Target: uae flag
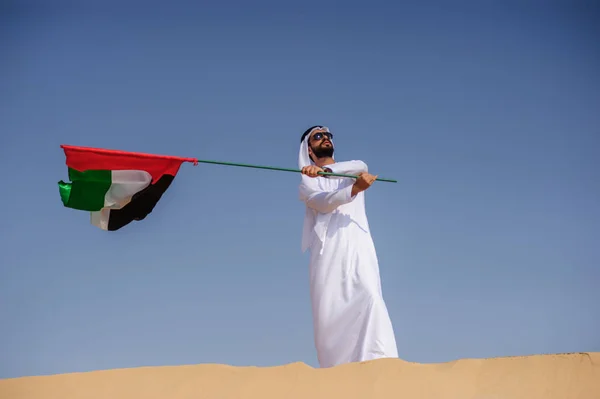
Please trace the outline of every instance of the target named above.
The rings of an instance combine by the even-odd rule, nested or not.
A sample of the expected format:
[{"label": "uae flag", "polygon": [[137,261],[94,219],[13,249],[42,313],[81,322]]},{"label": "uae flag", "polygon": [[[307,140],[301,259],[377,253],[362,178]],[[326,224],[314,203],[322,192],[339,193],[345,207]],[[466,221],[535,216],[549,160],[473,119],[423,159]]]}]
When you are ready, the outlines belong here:
[{"label": "uae flag", "polygon": [[183,162],[198,162],[195,159],[84,147],[61,145],[65,154],[70,182],[58,181],[60,197],[65,207],[90,212],[92,224],[104,230],[115,231],[134,221],[142,220],[151,213],[176,176]]}]

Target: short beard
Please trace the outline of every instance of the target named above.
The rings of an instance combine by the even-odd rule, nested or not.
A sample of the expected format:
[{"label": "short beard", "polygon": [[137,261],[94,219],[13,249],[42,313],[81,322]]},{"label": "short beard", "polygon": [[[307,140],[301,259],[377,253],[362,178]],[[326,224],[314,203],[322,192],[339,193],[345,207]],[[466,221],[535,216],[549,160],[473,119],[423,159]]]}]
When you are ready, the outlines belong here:
[{"label": "short beard", "polygon": [[333,146],[326,148],[321,147],[317,148],[312,148],[313,155],[317,158],[332,158],[334,153],[334,149]]}]

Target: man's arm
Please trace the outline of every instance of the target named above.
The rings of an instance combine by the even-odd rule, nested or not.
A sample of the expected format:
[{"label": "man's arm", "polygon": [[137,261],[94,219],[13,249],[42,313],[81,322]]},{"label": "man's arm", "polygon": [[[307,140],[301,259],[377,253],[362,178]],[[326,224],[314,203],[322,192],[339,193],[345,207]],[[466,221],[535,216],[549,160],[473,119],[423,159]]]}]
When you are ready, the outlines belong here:
[{"label": "man's arm", "polygon": [[345,187],[341,189],[328,192],[327,191],[315,190],[309,188],[302,183],[300,187],[300,199],[305,202],[307,206],[322,213],[328,213],[333,211],[339,206],[350,202],[355,198],[357,194],[369,188],[378,176],[361,172],[353,185]]},{"label": "man's arm", "polygon": [[341,205],[351,202],[358,193],[358,189],[353,185],[341,189],[328,192],[326,191],[322,191],[312,190],[301,184],[300,191],[300,199],[305,202],[307,206],[321,213],[328,213],[332,212]]},{"label": "man's arm", "polygon": [[338,174],[343,174],[358,175],[362,173],[368,173],[368,167],[366,163],[362,161],[358,160],[347,161],[339,162],[329,165],[324,166],[332,171],[331,172]]}]

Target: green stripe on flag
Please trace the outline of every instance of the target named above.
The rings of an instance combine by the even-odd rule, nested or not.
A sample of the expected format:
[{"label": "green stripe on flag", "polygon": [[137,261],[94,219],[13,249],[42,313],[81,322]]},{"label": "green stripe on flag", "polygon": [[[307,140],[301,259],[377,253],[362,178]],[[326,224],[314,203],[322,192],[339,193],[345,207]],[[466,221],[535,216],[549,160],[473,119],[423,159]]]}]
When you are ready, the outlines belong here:
[{"label": "green stripe on flag", "polygon": [[112,182],[110,170],[97,170],[79,171],[69,168],[69,178],[72,183],[66,183],[61,180],[58,184],[62,201],[65,206],[70,208],[87,211],[99,211],[104,207],[105,201],[105,196],[110,187]]}]

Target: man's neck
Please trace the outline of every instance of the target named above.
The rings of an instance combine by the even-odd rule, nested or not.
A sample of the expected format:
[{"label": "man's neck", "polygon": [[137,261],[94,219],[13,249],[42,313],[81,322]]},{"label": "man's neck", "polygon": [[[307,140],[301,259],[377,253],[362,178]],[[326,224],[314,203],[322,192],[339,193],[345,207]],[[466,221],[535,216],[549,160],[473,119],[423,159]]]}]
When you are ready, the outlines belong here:
[{"label": "man's neck", "polygon": [[329,165],[335,163],[334,159],[330,157],[325,157],[323,158],[317,158],[315,162],[315,165],[321,167],[321,168],[327,165]]}]

